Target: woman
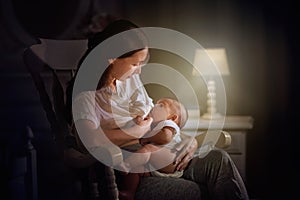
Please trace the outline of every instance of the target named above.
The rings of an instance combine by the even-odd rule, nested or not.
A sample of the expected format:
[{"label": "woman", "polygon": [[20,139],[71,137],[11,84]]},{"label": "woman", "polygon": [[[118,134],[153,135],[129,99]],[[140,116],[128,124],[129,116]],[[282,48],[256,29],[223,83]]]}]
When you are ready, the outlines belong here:
[{"label": "woman", "polygon": [[[89,47],[85,55],[81,61],[99,44],[111,37],[119,33],[129,30],[136,30],[130,37],[121,38],[122,45],[128,46],[134,49],[120,56],[107,59],[108,66],[104,72],[95,91],[85,91],[78,94],[73,101],[73,119],[76,124],[76,129],[85,145],[80,147],[82,151],[86,153],[86,148],[90,150],[95,146],[103,145],[107,143],[111,143],[120,147],[137,146],[139,137],[140,139],[149,131],[152,120],[151,118],[145,118],[137,125],[133,123],[136,117],[146,115],[153,106],[152,100],[148,95],[140,80],[139,76],[142,66],[148,59],[148,50],[145,36],[143,34],[136,25],[126,20],[117,20],[109,25],[101,32],[89,39]],[[212,150],[208,155],[203,158],[193,158],[193,154],[197,147],[197,143],[194,138],[192,143],[184,142],[179,148],[184,149],[183,153],[178,156],[175,163],[177,170],[184,170],[183,176],[178,179],[153,177],[143,177],[137,190],[135,197],[138,199],[145,199],[146,195],[153,199],[188,199],[188,194],[193,199],[200,199],[201,192],[201,198],[220,199],[249,199],[243,182],[234,164],[226,152],[219,150]]]}]

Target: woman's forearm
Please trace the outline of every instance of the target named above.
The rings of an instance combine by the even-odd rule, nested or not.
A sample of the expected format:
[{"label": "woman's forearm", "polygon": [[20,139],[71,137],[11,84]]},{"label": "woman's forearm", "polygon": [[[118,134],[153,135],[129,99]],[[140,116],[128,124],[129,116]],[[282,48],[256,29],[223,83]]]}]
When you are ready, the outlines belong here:
[{"label": "woman's forearm", "polygon": [[148,120],[144,120],[140,125],[136,125],[129,128],[123,129],[112,129],[97,127],[96,126],[92,121],[88,120],[77,120],[75,123],[77,131],[82,141],[86,146],[88,148],[96,146],[100,146],[104,144],[106,145],[110,142],[111,142],[118,146],[124,146],[128,144],[138,143],[138,139],[144,136],[149,129],[150,129],[150,125],[152,121],[152,119]]},{"label": "woman's forearm", "polygon": [[129,128],[123,129],[109,129],[103,130],[104,133],[109,140],[115,144],[119,146],[124,146],[128,144],[138,143],[138,139],[142,138],[148,131],[150,128],[150,122],[153,122],[151,121],[144,121],[146,122],[140,125],[136,125]]},{"label": "woman's forearm", "polygon": [[138,142],[136,138],[133,136],[126,133],[131,133],[129,132],[125,132],[121,129],[111,129],[113,130],[97,128],[95,124],[91,121],[87,120],[79,120],[75,122],[77,132],[81,140],[86,147],[87,148],[91,148],[96,146],[100,146],[109,144],[111,142],[118,146],[123,146],[128,143],[131,143]]},{"label": "woman's forearm", "polygon": [[116,145],[121,147],[124,146],[131,144],[138,143],[138,139],[140,138],[137,138],[131,135],[130,130],[114,129],[110,129],[112,130],[104,130],[102,131],[105,135],[110,141]]}]

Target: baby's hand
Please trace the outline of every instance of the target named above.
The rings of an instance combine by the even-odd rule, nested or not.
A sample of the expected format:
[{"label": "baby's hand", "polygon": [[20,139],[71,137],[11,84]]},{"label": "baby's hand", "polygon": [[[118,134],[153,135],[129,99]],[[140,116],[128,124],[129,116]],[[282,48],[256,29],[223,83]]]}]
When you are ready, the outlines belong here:
[{"label": "baby's hand", "polygon": [[136,125],[141,125],[141,123],[143,120],[143,118],[141,116],[138,116],[132,120],[134,121]]},{"label": "baby's hand", "polygon": [[143,121],[147,121],[152,117],[148,116],[144,117],[144,118],[141,116],[138,116],[132,120],[137,124],[135,125],[142,125],[143,123]]},{"label": "baby's hand", "polygon": [[144,136],[147,132],[151,130],[151,124],[153,120],[151,117],[150,117],[143,119],[141,117],[137,117],[136,120],[136,125],[135,125],[130,128],[129,128],[128,132],[132,134],[131,135],[137,138],[140,138]]}]

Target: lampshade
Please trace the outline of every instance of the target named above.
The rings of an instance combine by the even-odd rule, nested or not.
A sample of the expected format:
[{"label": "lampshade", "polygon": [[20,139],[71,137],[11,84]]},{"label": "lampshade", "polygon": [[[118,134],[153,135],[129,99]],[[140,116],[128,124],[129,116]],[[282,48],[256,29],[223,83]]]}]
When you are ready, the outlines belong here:
[{"label": "lampshade", "polygon": [[[194,64],[193,75],[199,75],[199,72],[204,76],[229,75],[230,74],[227,59],[226,52],[225,48],[211,48],[209,49],[196,49],[194,60]],[[198,73],[195,67],[196,67],[199,71]]]}]

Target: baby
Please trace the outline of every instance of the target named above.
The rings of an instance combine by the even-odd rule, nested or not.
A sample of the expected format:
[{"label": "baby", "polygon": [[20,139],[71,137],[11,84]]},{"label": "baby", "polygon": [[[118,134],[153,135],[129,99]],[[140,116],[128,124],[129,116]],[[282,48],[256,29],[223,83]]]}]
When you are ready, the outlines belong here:
[{"label": "baby", "polygon": [[[176,153],[174,151],[176,144],[181,142],[180,134],[180,130],[185,124],[187,120],[187,112],[184,106],[179,102],[173,99],[169,98],[163,98],[159,99],[150,112],[149,116],[153,118],[152,129],[145,137],[140,139],[140,142],[143,146],[135,153],[142,153],[138,160],[135,156],[130,156],[122,163],[121,167],[123,171],[128,172],[131,170],[133,171],[137,171],[135,168],[143,167],[146,163],[150,163],[152,167],[156,168],[160,168],[158,171],[164,173],[170,174],[175,172],[175,167],[172,163],[160,169],[162,161],[167,159],[174,161],[176,157]],[[163,151],[158,154],[152,153],[159,150]],[[164,149],[160,149],[164,147]]]},{"label": "baby", "polygon": [[[153,118],[152,128],[150,132],[140,139],[140,144],[144,145],[134,153],[141,153],[140,156],[136,157],[137,154],[131,155],[125,159],[123,163],[119,166],[121,170],[127,173],[130,171],[135,172],[142,172],[147,163],[151,168],[151,170],[158,169],[151,172],[152,176],[158,176],[181,177],[183,173],[182,171],[176,171],[176,166],[174,162],[177,157],[175,148],[176,144],[181,143],[180,130],[185,124],[188,118],[188,114],[184,106],[179,102],[170,98],[161,98],[157,102],[151,110],[148,116]],[[119,189],[120,195],[124,197],[124,199],[133,199],[135,191],[139,182],[138,174],[131,173],[122,177],[122,183]]]}]

